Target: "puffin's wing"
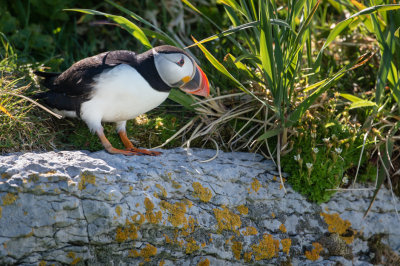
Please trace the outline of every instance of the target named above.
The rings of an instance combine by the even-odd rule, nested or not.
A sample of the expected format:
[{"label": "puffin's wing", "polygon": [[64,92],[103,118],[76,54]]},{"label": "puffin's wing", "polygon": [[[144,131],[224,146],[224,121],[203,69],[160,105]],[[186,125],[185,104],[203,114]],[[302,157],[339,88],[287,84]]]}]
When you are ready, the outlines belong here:
[{"label": "puffin's wing", "polygon": [[127,64],[132,66],[136,65],[136,55],[133,51],[119,50],[117,51],[107,52],[83,59],[77,62],[61,74],[59,73],[36,72],[37,75],[44,77],[43,85],[53,92],[69,96],[80,97],[85,97],[89,95],[93,87],[94,79],[96,76],[107,70],[120,64]]}]

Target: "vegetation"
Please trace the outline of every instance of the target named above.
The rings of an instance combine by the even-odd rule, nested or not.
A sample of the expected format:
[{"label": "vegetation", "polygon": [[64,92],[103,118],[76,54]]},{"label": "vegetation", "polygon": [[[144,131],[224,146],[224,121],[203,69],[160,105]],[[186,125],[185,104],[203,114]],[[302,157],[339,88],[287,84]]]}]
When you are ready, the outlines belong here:
[{"label": "vegetation", "polygon": [[[81,121],[69,120],[59,121],[18,95],[30,96],[39,89],[32,75],[32,69],[41,66],[51,67],[55,71],[64,69],[78,59],[104,50],[128,49],[140,52],[163,43],[184,47],[199,59],[212,84],[212,97],[204,100],[173,90],[166,105],[128,125],[128,132],[141,146],[152,147],[168,142],[169,147],[184,145],[216,145],[225,150],[246,150],[262,153],[265,157],[273,159],[279,168],[290,174],[288,180],[295,189],[317,202],[327,201],[336,189],[347,188],[358,181],[376,181],[376,193],[384,181],[399,193],[400,159],[400,78],[400,5],[391,0],[357,1],[314,0],[286,1],[236,0],[202,1],[174,0],[157,3],[150,1],[121,1],[117,3],[108,0],[100,5],[90,2],[81,3],[71,0],[51,4],[35,1],[25,8],[20,1],[0,5],[6,15],[0,21],[2,36],[0,75],[1,81],[0,108],[2,115],[0,146],[4,152],[22,149],[83,148],[93,150],[102,149],[96,137],[91,135]],[[113,135],[113,127],[106,126],[107,135]],[[109,139],[119,146],[116,136]]]}]

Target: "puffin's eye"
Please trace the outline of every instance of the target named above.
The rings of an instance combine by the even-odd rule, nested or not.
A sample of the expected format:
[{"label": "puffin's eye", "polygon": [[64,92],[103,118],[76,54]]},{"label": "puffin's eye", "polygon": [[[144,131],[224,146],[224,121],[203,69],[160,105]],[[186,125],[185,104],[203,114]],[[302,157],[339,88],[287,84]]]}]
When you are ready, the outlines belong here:
[{"label": "puffin's eye", "polygon": [[183,66],[185,62],[183,56],[180,60],[180,62],[179,60],[176,64],[181,67]]}]

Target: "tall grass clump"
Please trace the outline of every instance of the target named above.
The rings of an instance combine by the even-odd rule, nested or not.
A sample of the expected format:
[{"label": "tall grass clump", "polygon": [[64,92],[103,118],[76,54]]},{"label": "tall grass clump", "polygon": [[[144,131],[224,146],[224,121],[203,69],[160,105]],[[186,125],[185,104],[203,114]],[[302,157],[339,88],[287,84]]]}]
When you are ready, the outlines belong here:
[{"label": "tall grass clump", "polygon": [[[32,70],[30,65],[23,65],[18,62],[17,55],[4,34],[0,34],[0,39],[1,43],[0,50],[0,153],[18,151],[37,149],[44,149],[52,147],[52,141],[49,137],[52,130],[46,123],[45,119],[39,117],[40,112],[33,107],[38,105],[47,110],[47,109],[26,96],[32,93],[30,87]],[[32,115],[33,111],[37,115]]]},{"label": "tall grass clump", "polygon": [[[346,26],[352,24],[353,27],[358,27],[362,28],[366,35],[373,35],[377,41],[379,49],[379,64],[375,84],[374,93],[369,97],[362,94],[358,95],[342,93],[341,96],[349,101],[350,109],[360,110],[365,113],[366,121],[361,121],[366,131],[364,135],[364,144],[369,138],[374,146],[370,154],[371,157],[376,158],[378,168],[376,189],[373,198],[375,198],[379,189],[386,179],[391,189],[392,185],[391,179],[397,175],[397,180],[400,173],[400,110],[399,106],[400,96],[400,17],[399,4],[390,4],[394,1],[382,0],[380,1],[368,1],[367,5],[354,1],[345,1],[344,6],[335,6],[335,8],[346,8],[349,14],[351,14],[349,18],[341,22],[338,29],[342,29]],[[370,14],[359,21],[355,19],[357,14],[364,14]],[[359,165],[353,183],[356,183]],[[378,9],[385,12],[369,12]],[[360,160],[366,155],[361,153]]]}]

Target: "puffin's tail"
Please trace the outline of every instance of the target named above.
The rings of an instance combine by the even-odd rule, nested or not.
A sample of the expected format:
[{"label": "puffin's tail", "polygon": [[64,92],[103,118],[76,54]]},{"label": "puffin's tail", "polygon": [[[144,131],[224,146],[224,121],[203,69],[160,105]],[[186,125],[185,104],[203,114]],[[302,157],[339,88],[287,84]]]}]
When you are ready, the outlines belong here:
[{"label": "puffin's tail", "polygon": [[54,81],[60,74],[61,73],[54,72],[50,72],[34,71],[33,73],[38,76],[43,78],[45,79],[41,81],[41,83],[43,86],[48,88],[51,89]]}]

